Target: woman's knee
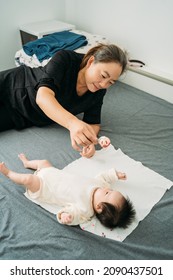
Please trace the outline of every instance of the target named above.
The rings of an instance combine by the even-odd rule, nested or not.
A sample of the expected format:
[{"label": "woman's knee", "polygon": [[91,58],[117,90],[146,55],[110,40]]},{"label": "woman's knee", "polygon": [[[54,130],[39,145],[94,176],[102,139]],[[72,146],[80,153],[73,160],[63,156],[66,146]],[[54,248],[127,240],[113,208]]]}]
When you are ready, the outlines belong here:
[{"label": "woman's knee", "polygon": [[7,109],[4,104],[0,101],[0,132],[8,130],[15,128],[15,126],[13,122]]}]

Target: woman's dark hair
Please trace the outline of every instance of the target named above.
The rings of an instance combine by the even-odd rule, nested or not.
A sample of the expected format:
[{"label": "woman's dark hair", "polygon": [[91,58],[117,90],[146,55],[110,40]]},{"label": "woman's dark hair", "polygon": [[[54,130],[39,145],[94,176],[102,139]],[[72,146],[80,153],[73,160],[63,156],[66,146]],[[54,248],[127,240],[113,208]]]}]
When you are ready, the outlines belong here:
[{"label": "woman's dark hair", "polygon": [[121,73],[122,75],[125,70],[127,65],[128,60],[127,57],[127,53],[124,51],[119,47],[113,44],[100,44],[90,49],[85,55],[80,66],[80,69],[84,68],[86,66],[87,62],[91,56],[94,56],[95,60],[95,63],[101,62],[102,63],[115,62],[120,64],[122,68],[122,72]]},{"label": "woman's dark hair", "polygon": [[131,202],[128,198],[126,199],[124,199],[124,201],[123,205],[120,209],[109,203],[103,202],[101,204],[102,212],[100,213],[95,213],[97,218],[98,218],[103,225],[109,228],[113,228],[117,227],[126,228],[130,225],[133,220],[135,216],[135,211]]}]

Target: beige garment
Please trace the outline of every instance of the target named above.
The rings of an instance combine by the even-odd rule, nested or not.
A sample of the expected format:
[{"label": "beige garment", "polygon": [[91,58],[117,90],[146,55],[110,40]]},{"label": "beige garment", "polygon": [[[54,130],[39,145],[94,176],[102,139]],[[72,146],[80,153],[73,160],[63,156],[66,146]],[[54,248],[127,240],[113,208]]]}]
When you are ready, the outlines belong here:
[{"label": "beige garment", "polygon": [[[101,174],[95,178],[92,179],[86,176],[75,175],[67,172],[63,170],[60,170],[54,167],[48,167],[40,170],[35,173],[39,177],[41,182],[41,186],[39,191],[34,193],[27,191],[29,197],[39,202],[43,202],[56,205],[62,208],[57,212],[60,213],[65,212],[73,215],[74,219],[70,225],[76,225],[90,220],[94,213],[92,205],[92,198],[94,190],[98,187],[104,187],[110,186],[111,183],[117,180],[117,177],[114,169],[111,169],[107,172]],[[57,220],[61,223],[60,219]]]}]

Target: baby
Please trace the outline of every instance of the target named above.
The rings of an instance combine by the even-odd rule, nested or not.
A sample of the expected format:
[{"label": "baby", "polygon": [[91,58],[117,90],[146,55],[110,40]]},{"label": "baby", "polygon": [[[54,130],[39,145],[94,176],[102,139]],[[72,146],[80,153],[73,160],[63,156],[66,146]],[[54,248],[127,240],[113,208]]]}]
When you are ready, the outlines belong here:
[{"label": "baby", "polygon": [[103,173],[92,179],[91,178],[72,174],[62,170],[60,170],[52,166],[50,162],[46,160],[28,160],[24,154],[20,154],[19,157],[25,168],[30,168],[36,170],[34,174],[20,174],[8,169],[4,163],[0,163],[0,172],[17,184],[23,185],[25,187],[29,197],[39,202],[45,202],[51,204],[57,205],[60,209],[57,214],[57,219],[60,223],[70,225],[77,225],[85,222],[91,219],[95,213],[95,215],[105,227],[113,228],[117,226],[125,228],[130,224],[135,215],[135,212],[129,199],[124,197],[120,192],[110,188],[111,184],[118,180],[126,180],[126,174],[122,172],[118,172],[113,168]]}]

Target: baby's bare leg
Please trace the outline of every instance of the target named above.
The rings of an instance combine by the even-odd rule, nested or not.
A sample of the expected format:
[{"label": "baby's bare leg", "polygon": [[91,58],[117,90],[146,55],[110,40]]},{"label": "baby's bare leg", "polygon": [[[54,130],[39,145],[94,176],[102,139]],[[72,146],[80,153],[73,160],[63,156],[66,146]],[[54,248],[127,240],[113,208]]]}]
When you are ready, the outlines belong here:
[{"label": "baby's bare leg", "polygon": [[28,159],[25,155],[21,153],[21,154],[18,155],[18,156],[22,162],[25,168],[30,168],[34,170],[37,170],[43,168],[52,166],[50,162],[46,160],[28,160]]},{"label": "baby's bare leg", "polygon": [[21,185],[22,185],[28,189],[32,192],[37,192],[40,188],[40,180],[36,175],[32,174],[23,174],[17,173],[7,168],[5,164],[3,163],[4,162],[0,163],[0,172],[11,180],[15,183]]}]

